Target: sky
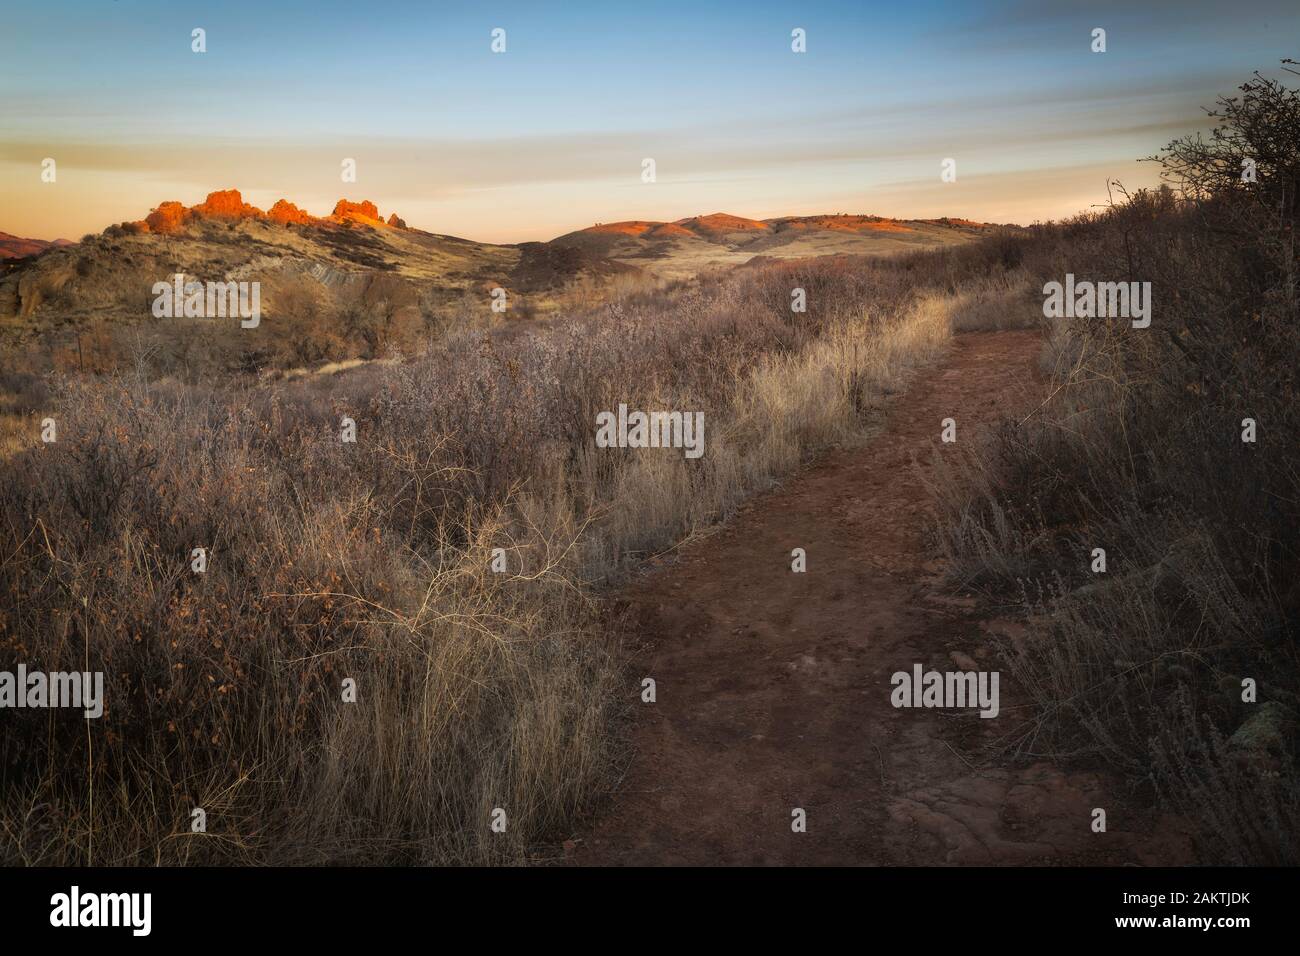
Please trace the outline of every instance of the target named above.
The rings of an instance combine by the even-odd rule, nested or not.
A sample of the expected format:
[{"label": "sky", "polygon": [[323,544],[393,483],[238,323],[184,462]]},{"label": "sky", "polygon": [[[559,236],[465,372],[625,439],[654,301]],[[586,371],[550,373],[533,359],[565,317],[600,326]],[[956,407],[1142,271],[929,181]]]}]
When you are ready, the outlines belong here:
[{"label": "sky", "polygon": [[[140,219],[165,199],[198,204],[210,190],[236,188],[262,209],[283,197],[320,216],[340,198],[367,199],[423,230],[494,242],[543,240],[599,222],[676,219],[721,211],[753,218],[847,212],[907,218],[954,217],[1023,224],[1066,216],[1107,201],[1107,182],[1117,179],[1130,189],[1158,181],[1155,164],[1137,162],[1179,135],[1207,127],[1204,109],[1258,71],[1277,77],[1281,57],[1300,57],[1300,4],[1296,0],[1015,2],[637,2],[410,2],[95,0],[0,1],[0,231],[31,238],[79,238],[115,222]],[[356,160],[356,183],[341,180],[343,160]],[[794,29],[806,31],[806,53],[792,52]],[[492,52],[492,30],[505,30],[505,53]],[[1094,28],[1105,29],[1106,52],[1092,51]],[[192,51],[195,28],[205,30],[206,53]],[[955,181],[942,181],[943,160],[955,159]],[[643,182],[643,160],[655,162],[655,182]],[[53,183],[41,181],[46,158],[55,160]]]}]

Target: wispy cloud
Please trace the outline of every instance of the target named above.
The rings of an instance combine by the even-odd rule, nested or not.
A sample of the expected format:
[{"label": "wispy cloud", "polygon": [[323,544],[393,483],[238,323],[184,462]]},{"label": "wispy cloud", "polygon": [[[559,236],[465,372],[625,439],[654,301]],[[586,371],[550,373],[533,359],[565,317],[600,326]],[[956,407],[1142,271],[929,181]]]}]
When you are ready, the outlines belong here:
[{"label": "wispy cloud", "polygon": [[[1101,185],[1177,135],[1205,125],[1203,107],[1288,51],[1300,13],[1272,0],[1247,0],[1228,9],[1200,0],[1175,4],[1009,2],[979,9],[922,0],[884,16],[847,1],[790,8],[768,1],[712,7],[667,0],[650,17],[578,2],[553,9],[510,3],[491,11],[403,4],[359,21],[351,5],[229,3],[202,14],[210,36],[209,54],[191,54],[187,35],[197,13],[151,0],[111,5],[73,2],[40,15],[16,11],[0,66],[0,203],[4,230],[37,236],[74,235],[142,214],[162,199],[196,202],[209,190],[237,186],[263,205],[283,196],[320,213],[342,195],[370,198],[421,227],[491,239],[545,238],[596,219],[667,218],[720,209],[773,216],[823,201],[858,211],[921,215],[901,205],[914,201],[930,213],[1013,220],[1064,214],[1062,202],[1097,202],[1079,169]],[[1085,25],[1104,19],[1112,43],[1104,56],[1089,53]],[[511,52],[494,58],[487,49],[488,28],[500,22],[510,29]],[[790,54],[787,33],[795,21],[809,28],[809,53]],[[60,163],[56,188],[39,183],[39,161],[49,155]],[[959,183],[939,184],[937,163],[946,156],[958,159]],[[345,156],[358,160],[359,183],[342,184],[338,166]],[[656,159],[659,181],[651,187],[639,182],[642,158]]]}]

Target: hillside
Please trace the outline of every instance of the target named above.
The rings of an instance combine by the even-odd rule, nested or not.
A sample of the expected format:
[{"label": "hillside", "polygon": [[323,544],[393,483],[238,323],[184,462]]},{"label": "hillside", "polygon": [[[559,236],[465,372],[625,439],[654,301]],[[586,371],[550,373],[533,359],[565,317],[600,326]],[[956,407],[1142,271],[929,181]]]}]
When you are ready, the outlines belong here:
[{"label": "hillside", "polygon": [[602,223],[558,237],[553,244],[583,249],[593,255],[640,268],[663,278],[686,278],[704,269],[740,265],[758,256],[779,259],[807,258],[829,255],[877,255],[964,242],[979,235],[986,225],[958,219],[922,220],[897,220],[867,215],[830,215],[753,220],[721,212],[669,222],[633,221]]},{"label": "hillside", "polygon": [[64,239],[58,239],[51,241],[20,237],[4,232],[0,232],[0,259],[19,259],[35,255],[50,248],[71,245],[71,241]]},{"label": "hillside", "polygon": [[141,221],[124,223],[64,248],[52,248],[33,259],[10,263],[0,283],[0,318],[9,339],[16,333],[104,318],[147,318],[153,283],[179,273],[200,281],[255,279],[262,283],[263,307],[273,314],[279,297],[306,278],[326,300],[338,300],[381,275],[411,287],[412,293],[434,291],[453,296],[473,287],[512,286],[511,273],[521,262],[520,249],[408,229],[395,214],[382,221],[373,203],[340,200],[331,216],[314,218],[283,199],[266,212],[245,204],[237,190],[212,193],[205,202],[188,208],[174,202],[163,203]]},{"label": "hillside", "polygon": [[[30,347],[63,363],[92,368],[119,367],[127,354],[142,347],[135,329],[140,329],[178,366],[191,367],[197,350],[207,363],[243,368],[289,367],[417,349],[431,331],[449,324],[526,317],[598,302],[616,279],[643,276],[652,281],[690,279],[702,271],[781,259],[884,254],[964,242],[979,235],[983,226],[959,220],[901,221],[870,216],[787,217],[760,221],[718,212],[670,222],[640,221],[600,224],[545,242],[492,244],[410,228],[400,216],[369,201],[339,200],[328,215],[318,217],[282,198],[265,211],[245,202],[238,189],[211,192],[202,203],[162,202],[142,219],[114,225],[75,244],[16,240],[11,247],[24,257],[5,260],[0,273],[0,348]],[[153,318],[153,286],[178,274],[199,282],[258,281],[264,335],[229,337],[229,324]],[[508,312],[491,313],[492,289],[507,290]]]}]

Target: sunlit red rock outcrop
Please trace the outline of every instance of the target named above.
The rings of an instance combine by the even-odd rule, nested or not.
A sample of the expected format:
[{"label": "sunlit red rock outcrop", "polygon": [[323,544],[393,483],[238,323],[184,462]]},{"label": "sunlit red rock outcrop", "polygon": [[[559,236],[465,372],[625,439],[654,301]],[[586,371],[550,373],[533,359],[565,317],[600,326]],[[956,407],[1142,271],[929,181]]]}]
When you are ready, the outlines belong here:
[{"label": "sunlit red rock outcrop", "polygon": [[280,199],[268,210],[267,217],[272,221],[284,224],[306,224],[317,220],[288,200]]},{"label": "sunlit red rock outcrop", "polygon": [[342,198],[338,201],[329,217],[315,217],[286,199],[280,199],[266,212],[244,201],[238,189],[228,189],[210,192],[204,202],[188,208],[176,201],[164,201],[143,220],[121,223],[119,228],[128,233],[177,233],[194,221],[205,219],[232,221],[260,219],[287,226],[351,222],[372,226],[406,229],[408,224],[394,212],[385,221],[372,201],[353,202]]},{"label": "sunlit red rock outcrop", "polygon": [[335,219],[345,219],[360,218],[373,221],[382,221],[378,210],[374,203],[367,200],[359,203],[354,203],[341,198],[335,205],[332,215]]},{"label": "sunlit red rock outcrop", "polygon": [[210,218],[231,219],[260,218],[265,215],[259,208],[243,202],[241,193],[235,189],[210,192],[205,201],[191,208],[191,213]]},{"label": "sunlit red rock outcrop", "polygon": [[175,201],[167,201],[162,203],[147,216],[144,221],[149,231],[160,233],[171,233],[179,231],[190,218],[190,211],[179,202]]}]

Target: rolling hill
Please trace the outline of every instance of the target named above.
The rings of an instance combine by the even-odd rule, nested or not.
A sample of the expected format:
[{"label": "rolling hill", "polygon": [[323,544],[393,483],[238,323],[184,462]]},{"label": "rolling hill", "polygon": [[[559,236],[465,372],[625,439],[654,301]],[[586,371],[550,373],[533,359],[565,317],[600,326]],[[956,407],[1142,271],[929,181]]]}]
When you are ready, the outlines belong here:
[{"label": "rolling hill", "polygon": [[863,215],[830,215],[753,220],[723,212],[668,222],[632,221],[599,224],[558,237],[552,244],[582,249],[593,255],[644,270],[666,278],[686,278],[704,269],[740,265],[758,256],[773,258],[804,258],[828,255],[875,255],[968,241],[988,226],[960,219],[899,220]]},{"label": "rolling hill", "polygon": [[412,332],[488,309],[493,288],[507,290],[512,319],[555,307],[560,294],[589,303],[600,298],[604,284],[616,277],[642,275],[652,279],[689,279],[702,271],[773,259],[885,254],[968,241],[987,227],[962,220],[896,220],[870,216],[829,215],[755,220],[719,212],[670,222],[632,221],[593,225],[546,242],[492,244],[410,228],[395,212],[384,216],[373,202],[340,200],[328,215],[316,217],[283,198],[264,211],[245,202],[238,189],[211,192],[203,202],[188,207],[173,201],[161,203],[143,219],[114,225],[77,243],[19,240],[0,233],[1,247],[14,250],[0,268],[0,345],[8,346],[88,327],[140,323],[155,329],[150,310],[153,284],[183,273],[187,281],[259,281],[262,309],[273,330],[295,334],[292,325],[312,324],[330,331],[356,327],[357,315],[382,311]]},{"label": "rolling hill", "polygon": [[508,245],[486,243],[409,228],[395,212],[384,218],[372,202],[340,200],[328,216],[313,216],[283,199],[265,211],[245,203],[237,189],[211,193],[204,202],[189,207],[164,201],[141,220],[121,223],[76,243],[16,240],[0,275],[0,334],[8,344],[51,329],[83,325],[99,320],[148,319],[152,285],[179,273],[198,281],[258,280],[262,285],[262,309],[272,315],[306,286],[318,312],[329,316],[355,303],[370,305],[379,298],[402,301],[404,308],[448,308],[468,296],[486,303],[492,288],[505,288],[510,295],[543,296],[583,276],[603,277],[635,270],[576,248],[535,243]]},{"label": "rolling hill", "polygon": [[74,244],[70,241],[65,239],[58,239],[51,241],[19,237],[5,232],[0,232],[0,259],[19,259],[35,255],[48,249]]}]

